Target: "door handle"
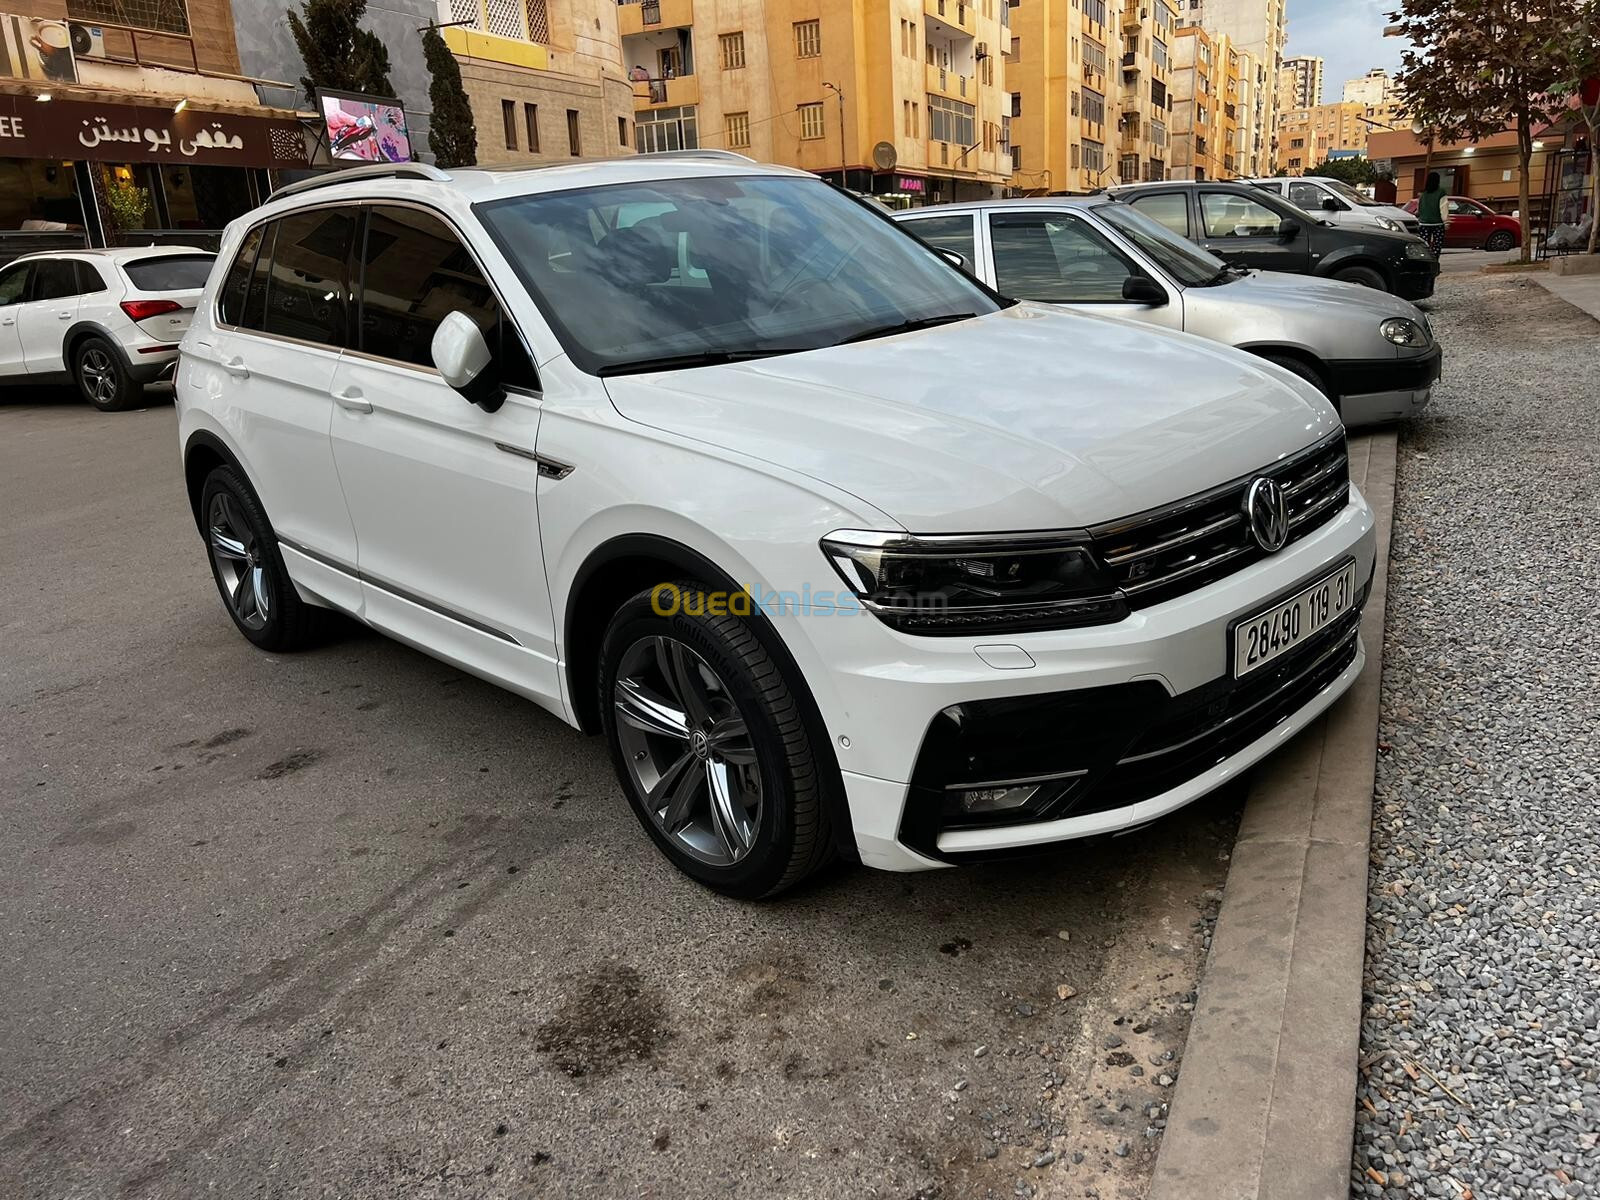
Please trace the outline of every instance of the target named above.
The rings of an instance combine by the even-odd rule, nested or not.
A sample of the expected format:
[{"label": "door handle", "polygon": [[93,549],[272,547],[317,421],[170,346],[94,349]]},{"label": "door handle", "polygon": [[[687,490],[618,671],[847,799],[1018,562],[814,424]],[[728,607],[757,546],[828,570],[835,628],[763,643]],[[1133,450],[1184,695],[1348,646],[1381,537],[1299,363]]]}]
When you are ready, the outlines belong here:
[{"label": "door handle", "polygon": [[224,371],[231,376],[242,379],[248,378],[250,374],[249,370],[241,356],[235,356],[234,358],[222,361],[221,365]]},{"label": "door handle", "polygon": [[58,312],[58,319],[63,320],[71,319],[73,315],[72,310],[62,310]]},{"label": "door handle", "polygon": [[350,387],[341,392],[334,393],[333,398],[336,404],[347,411],[363,413],[369,413],[373,411],[373,406],[370,401],[365,400],[360,389],[356,387]]}]

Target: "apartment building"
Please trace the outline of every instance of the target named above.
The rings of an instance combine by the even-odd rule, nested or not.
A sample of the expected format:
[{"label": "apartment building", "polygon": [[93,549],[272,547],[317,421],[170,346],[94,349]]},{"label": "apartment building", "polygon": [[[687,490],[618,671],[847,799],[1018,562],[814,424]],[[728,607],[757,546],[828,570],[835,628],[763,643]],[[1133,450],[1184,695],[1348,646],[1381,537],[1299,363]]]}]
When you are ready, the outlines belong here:
[{"label": "apartment building", "polygon": [[1367,154],[1369,127],[1366,123],[1367,107],[1360,103],[1343,102],[1286,111],[1281,117],[1279,133],[1283,149],[1282,168],[1287,175],[1302,174],[1331,157],[1363,156]]},{"label": "apartment building", "polygon": [[1283,52],[1287,42],[1287,0],[1187,0],[1185,22],[1188,27],[1199,26],[1215,38],[1225,39],[1232,49],[1251,58],[1255,68],[1255,88],[1262,100],[1261,129],[1265,131],[1264,146],[1258,152],[1263,175],[1277,170],[1279,154],[1277,130],[1281,106],[1278,83],[1286,61]]},{"label": "apartment building", "polygon": [[1168,177],[1170,43],[1179,19],[1177,0],[1029,0],[1012,10],[1013,58],[1007,65],[1007,84],[1013,95],[1011,141],[1015,166],[1010,185],[1017,194],[1086,193],[1118,183]]},{"label": "apartment building", "polygon": [[1015,54],[1043,54],[1043,43],[1017,46],[1011,34],[1007,0],[655,0],[627,0],[616,7],[622,57],[632,81],[636,149],[643,151],[704,147],[732,149],[759,159],[797,166],[899,206],[995,196],[1011,177],[1013,156],[1008,133],[1019,102],[1004,86]]},{"label": "apartment building", "polygon": [[1358,79],[1346,81],[1343,88],[1343,102],[1362,104],[1365,110],[1366,124],[1369,131],[1394,130],[1409,126],[1409,121],[1401,116],[1402,105],[1397,84],[1385,68],[1374,68]]},{"label": "apartment building", "polygon": [[1285,59],[1281,71],[1281,80],[1286,108],[1309,108],[1321,104],[1324,81],[1324,58],[1311,56],[1296,56]]}]

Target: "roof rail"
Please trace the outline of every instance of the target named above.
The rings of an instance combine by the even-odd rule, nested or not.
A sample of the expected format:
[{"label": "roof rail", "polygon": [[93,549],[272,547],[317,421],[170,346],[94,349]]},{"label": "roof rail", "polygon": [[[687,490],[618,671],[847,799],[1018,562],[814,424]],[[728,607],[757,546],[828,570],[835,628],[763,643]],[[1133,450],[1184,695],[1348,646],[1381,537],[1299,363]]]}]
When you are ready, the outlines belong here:
[{"label": "roof rail", "polygon": [[733,151],[711,148],[705,149],[688,149],[651,152],[626,157],[666,159],[706,159],[753,163],[758,161],[750,157]]},{"label": "roof rail", "polygon": [[443,182],[451,180],[451,176],[437,167],[423,163],[379,164],[337,169],[312,178],[296,182],[280,188],[271,194],[272,199],[347,182],[384,178],[407,178]]}]

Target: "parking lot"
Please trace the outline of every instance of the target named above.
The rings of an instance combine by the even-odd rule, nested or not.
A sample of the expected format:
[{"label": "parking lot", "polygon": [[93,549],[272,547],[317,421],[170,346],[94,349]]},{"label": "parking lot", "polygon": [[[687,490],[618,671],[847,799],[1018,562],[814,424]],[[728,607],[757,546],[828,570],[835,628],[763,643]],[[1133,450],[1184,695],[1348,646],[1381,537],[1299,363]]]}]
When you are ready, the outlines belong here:
[{"label": "parking lot", "polygon": [[100,415],[68,396],[11,394],[0,406],[0,676],[6,733],[0,752],[6,835],[0,845],[0,1155],[8,1196],[134,1195],[1012,1196],[1020,1179],[1043,1195],[1140,1196],[1157,1139],[1240,800],[1237,791],[1200,803],[1152,831],[1003,866],[904,877],[840,868],[774,905],[728,902],[683,879],[649,844],[619,792],[603,749],[526,703],[401,646],[356,630],[311,654],[267,656],[241,640],[220,606],[179,482],[173,410],[156,396],[147,411]]}]

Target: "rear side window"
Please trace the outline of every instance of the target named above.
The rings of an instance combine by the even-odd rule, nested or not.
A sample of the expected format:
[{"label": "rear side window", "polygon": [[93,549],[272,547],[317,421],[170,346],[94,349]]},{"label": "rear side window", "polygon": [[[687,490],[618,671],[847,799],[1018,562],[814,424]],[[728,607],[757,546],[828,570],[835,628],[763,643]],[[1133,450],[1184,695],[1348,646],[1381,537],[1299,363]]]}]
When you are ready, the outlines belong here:
[{"label": "rear side window", "polygon": [[1163,225],[1180,237],[1189,238],[1188,197],[1182,193],[1165,193],[1134,198],[1130,202],[1131,206]]},{"label": "rear side window", "polygon": [[95,265],[82,260],[75,260],[74,264],[80,292],[86,294],[95,293],[107,290],[107,286],[101,273]]},{"label": "rear side window", "polygon": [[369,212],[363,253],[359,349],[370,355],[431,368],[431,341],[440,322],[448,312],[461,311],[475,321],[498,356],[505,381],[522,384],[532,378],[531,366],[509,319],[504,317],[495,293],[458,237],[442,220],[418,209],[375,207]]},{"label": "rear side window", "polygon": [[332,346],[345,346],[348,262],[359,210],[351,206],[295,213],[278,221],[265,305],[264,332]]},{"label": "rear side window", "polygon": [[219,317],[224,324],[245,328],[251,327],[246,320],[247,303],[251,292],[251,282],[264,232],[271,226],[258,226],[248,232],[243,240],[225,279],[219,295]]},{"label": "rear side window", "polygon": [[905,227],[927,244],[937,249],[954,251],[963,255],[970,266],[975,262],[973,222],[970,214],[923,218],[906,222]]},{"label": "rear side window", "polygon": [[207,281],[215,256],[207,254],[172,255],[125,261],[121,268],[138,290],[152,292],[202,289]]},{"label": "rear side window", "polygon": [[48,260],[38,264],[32,298],[36,300],[48,300],[72,297],[79,294],[77,275],[72,260]]}]

